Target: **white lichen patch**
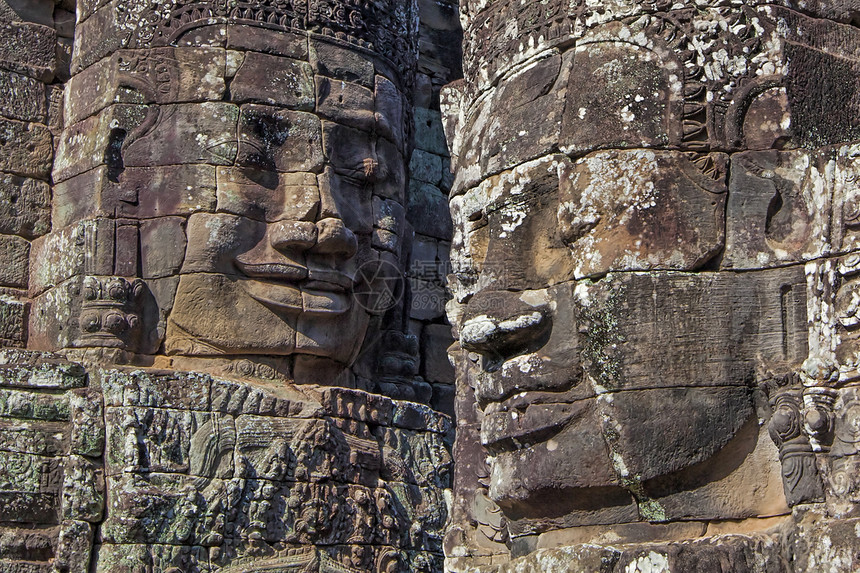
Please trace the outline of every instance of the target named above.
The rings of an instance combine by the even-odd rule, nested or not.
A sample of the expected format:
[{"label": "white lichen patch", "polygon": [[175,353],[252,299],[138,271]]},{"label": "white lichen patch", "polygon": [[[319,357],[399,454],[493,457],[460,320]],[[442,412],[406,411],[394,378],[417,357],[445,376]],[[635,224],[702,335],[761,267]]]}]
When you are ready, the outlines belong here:
[{"label": "white lichen patch", "polygon": [[533,353],[528,355],[520,355],[505,361],[502,366],[501,371],[503,377],[508,377],[517,373],[530,374],[533,370],[542,366],[542,359]]},{"label": "white lichen patch", "polygon": [[823,534],[819,539],[811,548],[809,552],[805,570],[808,571],[815,571],[821,573],[840,573],[857,570],[852,547],[836,547],[829,535]]},{"label": "white lichen patch", "polygon": [[519,300],[533,307],[536,307],[545,305],[550,301],[547,290],[529,290],[521,293],[519,297]]},{"label": "white lichen patch", "polygon": [[667,554],[658,553],[651,550],[648,554],[637,558],[627,565],[625,569],[625,573],[666,573],[670,572],[668,558]]},{"label": "white lichen patch", "polygon": [[510,319],[499,322],[498,327],[503,331],[513,331],[520,330],[534,326],[540,323],[543,319],[543,315],[536,311],[535,312],[518,316],[514,319]]},{"label": "white lichen patch", "polygon": [[620,109],[619,115],[622,121],[627,122],[632,122],[635,120],[635,116],[630,109],[630,105],[626,105]]},{"label": "white lichen patch", "polygon": [[494,334],[497,330],[497,322],[486,315],[482,315],[468,320],[462,325],[460,334],[462,343],[481,344],[486,342],[490,336]]}]

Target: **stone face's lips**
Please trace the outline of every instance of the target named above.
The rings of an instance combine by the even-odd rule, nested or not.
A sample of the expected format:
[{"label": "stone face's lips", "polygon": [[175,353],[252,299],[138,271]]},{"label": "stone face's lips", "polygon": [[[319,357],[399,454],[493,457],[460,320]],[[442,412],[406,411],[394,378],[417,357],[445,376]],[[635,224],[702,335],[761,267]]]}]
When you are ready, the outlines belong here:
[{"label": "stone face's lips", "polygon": [[243,288],[251,297],[276,311],[297,314],[342,314],[348,311],[352,306],[348,290],[338,285],[318,281],[288,284],[281,282],[254,280],[242,281]]},{"label": "stone face's lips", "polygon": [[[495,454],[506,451],[511,451],[548,440],[564,428],[568,423],[579,415],[586,407],[585,402],[572,403],[532,404],[516,409],[507,409],[506,405],[495,403],[487,407],[481,426],[481,442],[490,452]],[[528,396],[524,394],[523,399],[528,400]]]},{"label": "stone face's lips", "polygon": [[269,279],[287,282],[297,282],[307,278],[308,274],[307,268],[296,264],[281,262],[254,263],[246,263],[238,259],[235,262],[240,271],[250,277]]},{"label": "stone face's lips", "polygon": [[465,321],[461,329],[461,344],[467,349],[480,351],[488,347],[503,345],[505,339],[512,338],[526,331],[541,329],[546,321],[546,315],[537,309],[530,309],[511,317],[501,319],[484,314],[480,316],[472,317]]},{"label": "stone face's lips", "polygon": [[324,270],[310,269],[309,272],[307,284],[310,289],[311,284],[318,285],[314,287],[323,290],[350,290],[353,286],[354,282],[353,278],[341,272],[332,270]]},{"label": "stone face's lips", "polygon": [[[352,307],[351,300],[346,292],[331,290],[317,286],[315,289],[302,287],[303,311],[308,314],[342,314],[348,311]],[[326,287],[333,287],[329,283]],[[318,286],[323,283],[317,283]]]},{"label": "stone face's lips", "polygon": [[251,297],[276,311],[296,313],[317,314],[343,314],[352,307],[349,295],[353,285],[353,279],[339,271],[311,270],[299,265],[281,262],[261,263],[245,263],[240,260],[236,260],[237,267],[252,280],[242,281],[243,286]]}]

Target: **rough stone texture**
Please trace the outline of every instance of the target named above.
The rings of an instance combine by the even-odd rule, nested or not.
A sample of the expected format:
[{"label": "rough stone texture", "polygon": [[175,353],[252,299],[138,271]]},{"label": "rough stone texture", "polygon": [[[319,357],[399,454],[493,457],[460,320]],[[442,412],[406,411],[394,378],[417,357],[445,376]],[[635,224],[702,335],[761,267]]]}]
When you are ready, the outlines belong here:
[{"label": "rough stone texture", "polygon": [[[434,409],[452,410],[451,371],[432,366],[423,379],[422,353],[437,363],[451,341],[435,333],[410,335],[412,296],[405,279],[412,261],[412,229],[406,218],[410,157],[416,139],[432,146],[434,201],[424,213],[443,222],[447,217],[443,163],[447,158],[438,106],[416,127],[414,97],[419,61],[434,68],[436,100],[440,86],[458,77],[459,28],[453,9],[442,20],[431,5],[425,30],[448,30],[424,39],[419,60],[419,8],[416,2],[284,1],[151,3],[147,0],[0,0],[0,250],[7,263],[0,274],[0,345],[41,350],[0,351],[0,571],[120,571],[442,571],[453,433],[449,419]],[[444,286],[437,272],[433,310],[424,319],[429,332],[443,325]],[[450,224],[425,248],[426,266],[437,267]]]},{"label": "rough stone texture", "polygon": [[[18,572],[22,559],[44,570],[85,571],[91,561],[96,571],[116,571],[122,562],[133,572],[141,563],[160,562],[163,569],[196,570],[189,559],[198,550],[207,555],[206,570],[259,570],[260,566],[288,567],[298,562],[322,561],[347,570],[376,570],[379,559],[398,570],[441,570],[441,544],[448,513],[443,493],[450,477],[452,460],[448,448],[449,419],[423,406],[360,391],[282,384],[266,389],[204,375],[171,371],[84,368],[55,355],[25,351],[2,351],[0,374],[0,461],[0,513],[7,525],[1,544],[0,563]],[[99,545],[93,547],[93,525],[99,524]],[[10,530],[15,522],[34,529]]]},{"label": "rough stone texture", "polygon": [[[100,363],[101,358],[143,364],[172,359],[222,374],[240,359],[278,356],[278,376],[307,379],[308,370],[293,363],[323,362],[330,382],[379,390],[380,379],[392,377],[405,388],[418,371],[385,372],[384,354],[401,352],[364,333],[403,331],[409,307],[403,280],[412,230],[405,223],[408,154],[413,138],[411,91],[417,62],[417,6],[393,2],[359,6],[335,1],[313,7],[259,2],[227,10],[214,3],[193,6],[180,3],[159,11],[143,1],[125,5],[115,1],[79,3],[72,77],[64,88],[64,129],[59,134],[54,168],[53,231],[33,246],[31,281],[24,285],[36,299],[30,325],[32,346],[48,349],[76,348]],[[421,132],[434,131],[437,153],[446,154],[439,120]],[[111,301],[112,283],[127,294]],[[436,219],[446,210],[443,201],[434,203]]]},{"label": "rough stone texture", "polygon": [[[760,2],[731,5],[714,2],[489,2],[461,1],[465,78],[443,89],[441,107],[454,177],[449,200],[453,221],[447,313],[458,343],[450,350],[457,371],[454,509],[445,548],[449,571],[849,571],[856,568],[857,441],[849,427],[856,422],[858,263],[853,227],[856,216],[858,73],[856,6]],[[413,186],[436,184],[432,162],[417,154]],[[423,235],[435,236],[415,199],[410,221]],[[420,143],[432,149],[431,132]]]},{"label": "rough stone texture", "polygon": [[42,179],[47,179],[50,172],[52,153],[52,144],[50,131],[40,124],[0,119],[0,152],[3,156],[0,160],[0,170],[17,175]]},{"label": "rough stone texture", "polygon": [[0,0],[0,249],[7,263],[0,275],[0,343],[0,359],[0,571],[261,571],[856,571],[860,389],[858,182],[858,9],[854,2],[624,2],[440,0],[250,0],[246,1]]}]

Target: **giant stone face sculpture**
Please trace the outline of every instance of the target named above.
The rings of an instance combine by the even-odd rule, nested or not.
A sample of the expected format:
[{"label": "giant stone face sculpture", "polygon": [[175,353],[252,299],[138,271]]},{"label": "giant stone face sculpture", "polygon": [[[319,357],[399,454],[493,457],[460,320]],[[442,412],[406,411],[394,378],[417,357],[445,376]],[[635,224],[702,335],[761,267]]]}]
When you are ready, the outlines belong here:
[{"label": "giant stone face sculpture", "polygon": [[[0,569],[78,572],[426,571],[440,571],[450,465],[450,421],[424,404],[431,388],[417,377],[417,340],[406,333],[406,306],[402,282],[410,230],[403,219],[412,112],[409,92],[417,60],[417,8],[414,2],[269,1],[82,1],[77,2],[72,78],[64,85],[65,104],[51,109],[56,144],[52,180],[51,216],[35,219],[28,293],[14,291],[30,323],[19,349],[0,350]],[[40,162],[38,177],[49,179],[51,133],[44,127],[16,122],[48,145],[29,148],[24,136],[11,143],[20,160]],[[9,34],[51,39],[52,30],[9,22],[8,4],[0,0],[1,68],[8,66]],[[55,4],[50,0],[31,4],[50,18]],[[21,200],[21,212],[48,205],[45,201]]]},{"label": "giant stone face sculpture", "polygon": [[[609,527],[616,541],[659,541],[699,536],[677,524],[788,514],[788,505],[822,500],[832,493],[822,478],[831,444],[835,402],[854,377],[853,343],[835,334],[851,327],[840,317],[837,272],[846,276],[853,231],[844,214],[853,212],[855,187],[844,183],[856,170],[856,125],[846,119],[857,109],[858,66],[849,37],[856,41],[856,28],[775,5],[612,3],[605,5],[548,1],[535,4],[464,2],[466,80],[449,87],[444,107],[456,178],[450,204],[455,223],[450,317],[460,337],[457,435],[456,525],[448,535],[449,567],[456,571],[466,563],[499,562],[498,554],[516,557],[540,548],[601,540]],[[816,84],[812,77],[835,69],[849,92]],[[851,14],[806,7],[816,16],[848,21]]]},{"label": "giant stone face sculpture", "polygon": [[[217,169],[218,214],[191,216],[188,226],[189,246],[167,336],[167,352],[188,355],[239,354],[316,355],[350,365],[361,348],[370,317],[368,305],[355,297],[356,275],[364,263],[378,264],[379,254],[371,248],[374,184],[384,185],[391,176],[403,179],[403,149],[371,135],[390,120],[384,108],[375,116],[373,93],[364,86],[345,87],[344,83],[319,77],[320,117],[349,115],[343,126],[289,106],[247,104],[240,106],[236,165]],[[242,101],[294,99],[297,90],[308,90],[303,95],[311,102],[314,88],[309,69],[299,68],[289,58],[249,55],[230,85],[230,99]],[[267,99],[257,88],[261,78],[278,68],[295,91],[275,92]],[[399,253],[400,244],[395,236],[387,247]],[[388,264],[396,271],[401,268],[396,254]],[[402,132],[402,107],[398,106],[397,128]],[[348,105],[331,103],[350,95]]]},{"label": "giant stone face sculpture", "polygon": [[[30,337],[41,349],[77,349],[81,356],[212,372],[234,376],[356,386],[356,375],[368,381],[387,352],[402,352],[414,344],[404,332],[402,237],[408,235],[403,209],[411,116],[407,96],[415,66],[414,9],[404,6],[349,7],[314,2],[309,14],[305,3],[226,5],[215,3],[178,3],[163,11],[144,8],[85,11],[77,33],[76,72],[68,87],[67,127],[58,149],[56,167],[55,233],[46,240],[34,270],[37,300]],[[385,312],[391,335],[379,336]],[[408,363],[394,377],[415,374]],[[381,30],[363,19],[388,22]],[[47,260],[63,251],[62,261]],[[416,396],[404,387],[399,395]]]}]

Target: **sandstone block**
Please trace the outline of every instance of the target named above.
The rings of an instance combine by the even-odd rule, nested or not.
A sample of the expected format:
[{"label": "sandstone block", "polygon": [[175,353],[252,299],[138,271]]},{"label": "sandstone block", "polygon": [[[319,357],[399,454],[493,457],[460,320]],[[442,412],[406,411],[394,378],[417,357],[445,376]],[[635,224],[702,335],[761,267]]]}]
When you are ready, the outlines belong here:
[{"label": "sandstone block", "polygon": [[9,174],[0,174],[0,232],[19,235],[30,239],[46,234],[51,227],[51,215],[50,211],[51,199],[50,187],[44,182]]},{"label": "sandstone block", "polygon": [[30,304],[24,301],[16,300],[11,297],[2,297],[0,300],[0,340],[4,345],[14,347],[21,347],[27,344],[28,319]]},{"label": "sandstone block", "polygon": [[131,167],[151,167],[155,166],[204,163],[214,165],[231,165],[235,159],[237,151],[236,127],[239,116],[239,106],[221,102],[206,102],[197,104],[183,104],[159,107],[156,123],[147,132],[124,144],[120,149],[123,165]]},{"label": "sandstone block", "polygon": [[104,478],[102,470],[90,460],[82,456],[70,455],[64,459],[63,476],[62,503],[64,520],[74,520],[98,523],[102,518],[105,508],[105,501]]},{"label": "sandstone block", "polygon": [[438,384],[453,384],[455,372],[448,357],[448,349],[454,341],[451,332],[450,326],[430,324],[424,327],[422,334],[422,375],[427,381]]},{"label": "sandstone block", "polygon": [[72,453],[99,459],[104,454],[105,435],[105,422],[102,396],[100,392],[89,388],[76,390],[70,394],[70,417],[72,421],[72,429],[70,437],[70,448]]},{"label": "sandstone block", "polygon": [[310,61],[316,73],[338,80],[343,80],[356,83],[369,88],[374,88],[374,66],[370,61],[354,52],[324,41],[312,39],[310,43]]},{"label": "sandstone block", "polygon": [[649,270],[653,268],[691,270],[701,267],[722,250],[724,243],[727,156],[712,153],[696,164],[678,152],[646,151],[598,152],[559,169],[559,196],[558,219],[563,240],[570,248],[575,265],[574,276],[578,278],[618,270]]},{"label": "sandstone block", "polygon": [[120,50],[86,68],[71,79],[66,85],[65,110],[68,124],[76,123],[115,103],[157,103],[162,104],[222,100],[225,92],[225,50],[215,48],[165,47],[151,50]]},{"label": "sandstone block", "polygon": [[[377,132],[390,141],[400,150],[404,149],[406,134],[406,123],[405,98],[395,84],[383,76],[377,75],[375,79],[374,96],[375,103],[376,127]],[[432,133],[425,137],[429,145],[434,140],[433,136],[438,134]],[[444,151],[444,139],[442,147]]]},{"label": "sandstone block", "polygon": [[261,221],[272,222],[283,220],[300,221],[312,221],[316,218],[320,208],[320,194],[317,184],[317,177],[310,173],[275,173],[248,168],[218,168],[217,185],[217,210]]},{"label": "sandstone block", "polygon": [[293,110],[314,111],[314,81],[311,66],[306,63],[277,56],[248,52],[230,84],[230,100],[239,103],[249,102],[280,106]]},{"label": "sandstone block", "polygon": [[67,571],[84,571],[89,569],[93,549],[94,527],[91,523],[80,521],[64,521],[61,527],[54,564],[56,568],[61,570],[65,567]]},{"label": "sandstone block", "polygon": [[0,285],[21,288],[27,288],[29,272],[29,259],[30,243],[20,237],[8,235],[0,235],[0,259],[4,260],[4,264],[0,270]]},{"label": "sandstone block", "polygon": [[432,185],[439,185],[442,178],[442,158],[441,156],[418,149],[413,151],[409,165],[410,177]]},{"label": "sandstone block", "polygon": [[437,187],[418,181],[410,181],[408,193],[407,219],[417,233],[444,240],[451,237],[453,230],[450,218],[445,211],[444,207],[447,203],[447,199]]},{"label": "sandstone block", "polygon": [[42,179],[47,179],[50,173],[53,154],[52,136],[47,128],[39,124],[0,119],[0,169],[17,175]]},{"label": "sandstone block", "polygon": [[178,217],[162,217],[154,219],[142,221],[140,227],[141,268],[142,278],[146,279],[163,277],[178,274],[183,262],[186,249],[185,219]]},{"label": "sandstone block", "polygon": [[619,43],[597,43],[577,46],[573,57],[575,62],[568,81],[568,94],[560,137],[563,151],[580,153],[602,148],[659,147],[679,143],[681,135],[678,130],[680,123],[672,120],[681,116],[680,106],[683,99],[680,82],[671,82],[672,70],[681,70],[680,63],[670,59],[666,61],[651,52],[634,44]]},{"label": "sandstone block", "polygon": [[243,24],[232,23],[226,27],[227,40],[226,45],[229,49],[259,52],[280,56],[284,56],[298,60],[308,60],[308,38],[303,34],[279,30],[275,33],[264,33],[258,28]]},{"label": "sandstone block", "polygon": [[333,80],[324,76],[315,76],[317,114],[321,117],[340,124],[368,131],[372,130],[374,126],[374,96],[371,90],[357,84],[341,80]]},{"label": "sandstone block", "polygon": [[66,128],[60,137],[54,165],[53,180],[58,183],[105,164],[109,170],[108,177],[116,180],[125,167],[124,154],[127,136],[141,125],[147,118],[150,112],[146,106],[122,104],[107,108],[98,114]]},{"label": "sandstone block", "polygon": [[323,164],[323,148],[320,121],[316,116],[303,112],[282,110],[278,108],[253,104],[242,106],[241,115],[239,119],[239,147],[237,163],[244,167],[252,167],[267,171],[288,172],[319,172]]},{"label": "sandstone block", "polygon": [[56,67],[56,55],[57,35],[54,29],[39,24],[23,22],[3,22],[0,27],[0,65],[7,70],[19,72],[46,83],[51,81],[54,76]]},{"label": "sandstone block", "polygon": [[441,116],[439,112],[423,108],[417,108],[414,110],[415,140],[414,145],[416,149],[443,156],[448,154],[447,146],[443,130]]},{"label": "sandstone block", "polygon": [[792,262],[803,262],[820,257],[828,251],[830,218],[825,214],[830,212],[832,184],[825,172],[824,161],[815,154],[803,151],[774,151],[747,151],[732,156],[726,223],[726,251],[721,264],[726,268],[747,269],[781,265]]},{"label": "sandstone block", "polygon": [[80,365],[69,361],[58,355],[42,352],[11,349],[0,350],[0,370],[2,374],[0,380],[0,386],[11,388],[22,388],[56,390],[66,390],[86,386],[86,373]]},{"label": "sandstone block", "polygon": [[8,118],[32,122],[46,123],[47,103],[45,86],[41,81],[18,73],[2,70],[0,74],[0,115]]}]

